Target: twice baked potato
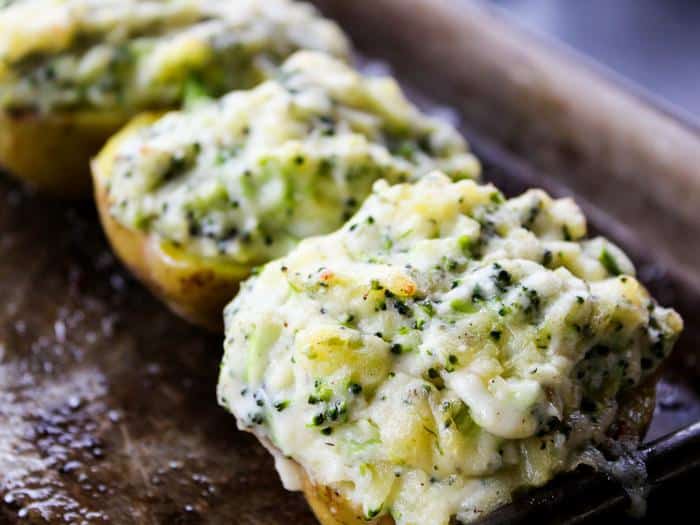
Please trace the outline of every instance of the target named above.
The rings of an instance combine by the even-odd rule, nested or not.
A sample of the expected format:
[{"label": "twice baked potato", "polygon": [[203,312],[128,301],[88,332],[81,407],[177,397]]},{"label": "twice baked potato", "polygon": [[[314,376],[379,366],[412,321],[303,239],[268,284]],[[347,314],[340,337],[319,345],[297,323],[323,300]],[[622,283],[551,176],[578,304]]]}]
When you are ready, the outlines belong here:
[{"label": "twice baked potato", "polygon": [[441,525],[471,522],[510,500],[514,492],[541,485],[582,462],[603,470],[608,463],[601,451],[607,444],[640,440],[652,415],[656,373],[682,329],[682,319],[672,310],[660,307],[634,277],[634,268],[623,252],[603,238],[585,239],[586,220],[571,199],[554,200],[537,189],[507,201],[493,186],[432,174],[415,183],[391,186],[380,180],[360,210],[338,232],[305,240],[285,257],[267,264],[257,275],[242,283],[240,292],[225,310],[226,339],[218,389],[219,403],[235,415],[240,428],[254,433],[275,453],[286,487],[303,490],[323,525],[361,523]]},{"label": "twice baked potato", "polygon": [[222,309],[233,296],[239,282],[257,266],[286,253],[301,239],[335,230],[356,211],[376,180],[383,178],[395,182],[415,179],[437,168],[456,178],[479,176],[479,165],[456,130],[421,113],[405,99],[393,79],[364,77],[343,63],[321,53],[297,52],[282,66],[280,76],[249,91],[239,91],[187,111],[170,113],[158,119],[142,116],[111,140],[94,162],[94,183],[98,206],[109,239],[122,260],[177,312],[198,324],[222,327]]},{"label": "twice baked potato", "polygon": [[154,122],[160,117],[155,114],[144,114],[136,118],[110,141],[93,163],[93,171],[95,175],[95,198],[103,227],[116,253],[129,269],[176,313],[189,321],[214,331],[220,330],[221,306],[235,296],[239,282],[250,274],[250,268],[233,262],[215,258],[203,258],[194,256],[172,242],[125,227],[112,217],[109,196],[107,189],[120,143],[133,133]]},{"label": "twice baked potato", "polygon": [[183,101],[205,96],[218,96],[233,89],[251,87],[275,74],[278,64],[298,49],[315,49],[346,59],[351,49],[339,27],[319,15],[311,6],[286,0],[238,0],[231,2],[212,0],[65,0],[19,0],[0,4],[0,166],[35,187],[61,196],[78,197],[89,193],[89,161],[109,137],[140,111],[181,107]]}]

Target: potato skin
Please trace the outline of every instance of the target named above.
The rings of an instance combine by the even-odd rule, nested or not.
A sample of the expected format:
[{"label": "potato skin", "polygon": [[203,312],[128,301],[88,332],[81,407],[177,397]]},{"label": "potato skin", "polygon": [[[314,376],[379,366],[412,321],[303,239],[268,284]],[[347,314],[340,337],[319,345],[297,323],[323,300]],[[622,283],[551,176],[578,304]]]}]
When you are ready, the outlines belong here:
[{"label": "potato skin", "polygon": [[109,198],[105,185],[111,174],[117,149],[121,142],[137,129],[149,124],[158,118],[159,114],[144,114],[136,118],[109,141],[92,163],[92,170],[96,203],[104,230],[115,252],[132,273],[140,280],[175,313],[192,323],[218,333],[223,332],[223,308],[237,293],[240,281],[250,275],[251,267],[193,256],[156,236],[123,226],[111,216]]},{"label": "potato skin", "polygon": [[59,197],[73,199],[84,197],[90,194],[90,161],[110,136],[128,121],[129,116],[118,112],[79,111],[42,115],[33,111],[0,111],[0,165],[12,175],[38,190]]},{"label": "potato skin", "polygon": [[[618,416],[613,429],[611,429],[613,437],[622,441],[637,440],[641,441],[646,433],[651,422],[654,410],[656,397],[655,390],[659,376],[657,374],[621,397]],[[303,478],[303,493],[308,503],[321,525],[357,525],[361,524],[378,525],[395,525],[393,518],[387,515],[371,520],[367,520],[346,500],[329,486],[314,485],[305,472]]]},{"label": "potato skin", "polygon": [[374,519],[368,520],[363,517],[362,513],[353,508],[348,501],[344,499],[330,487],[313,484],[306,474],[303,477],[303,492],[306,499],[321,525],[394,525],[394,521],[392,517],[387,515]]},{"label": "potato skin", "polygon": [[622,394],[618,399],[619,406],[617,417],[608,433],[612,438],[625,442],[633,442],[637,440],[641,442],[648,430],[652,420],[656,403],[656,387],[663,370],[663,365],[651,376],[638,386]]}]

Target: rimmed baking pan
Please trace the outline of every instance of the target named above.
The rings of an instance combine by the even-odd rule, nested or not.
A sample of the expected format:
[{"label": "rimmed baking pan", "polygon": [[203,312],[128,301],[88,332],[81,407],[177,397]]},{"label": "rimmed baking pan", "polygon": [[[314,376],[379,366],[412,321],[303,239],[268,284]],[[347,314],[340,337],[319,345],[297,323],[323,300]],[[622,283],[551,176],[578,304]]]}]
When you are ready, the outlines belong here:
[{"label": "rimmed baking pan", "polygon": [[[301,496],[283,491],[267,453],[249,436],[236,431],[234,420],[216,405],[215,386],[222,341],[190,327],[171,315],[121,269],[109,252],[90,204],[67,206],[26,193],[3,176],[0,180],[0,492],[0,523],[103,523],[122,524],[193,523],[267,525],[315,522]],[[698,426],[660,441],[654,440],[700,420],[698,345],[700,338],[700,234],[700,138],[696,130],[568,56],[520,32],[478,5],[448,0],[318,0],[318,4],[350,32],[363,55],[386,63],[423,105],[458,119],[486,167],[486,176],[512,194],[531,186],[542,186],[556,194],[573,194],[586,209],[593,228],[615,239],[635,257],[642,278],[663,303],[679,309],[688,326],[660,383],[656,417],[640,459],[648,461],[653,490],[649,500],[649,523],[674,510],[693,509],[691,480],[697,480]],[[576,472],[488,517],[489,523],[538,520],[575,523],[625,508],[625,496],[615,484],[589,472]],[[545,512],[559,501],[566,513]]]}]

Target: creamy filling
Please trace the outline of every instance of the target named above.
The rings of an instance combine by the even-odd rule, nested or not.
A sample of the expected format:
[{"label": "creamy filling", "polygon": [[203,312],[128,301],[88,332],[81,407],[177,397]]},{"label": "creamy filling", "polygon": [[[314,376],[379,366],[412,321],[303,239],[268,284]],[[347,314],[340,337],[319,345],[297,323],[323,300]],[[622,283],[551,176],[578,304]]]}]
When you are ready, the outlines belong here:
[{"label": "creamy filling", "polygon": [[299,52],[284,64],[278,77],[250,91],[235,92],[215,102],[202,103],[188,111],[172,113],[133,134],[119,145],[113,171],[107,183],[112,215],[125,226],[155,235],[183,247],[194,255],[253,265],[284,255],[303,238],[335,230],[356,212],[378,178],[396,182],[414,180],[435,169],[442,169],[454,178],[477,177],[480,166],[455,128],[422,114],[406,100],[396,83],[388,78],[365,78],[346,65],[320,53]]},{"label": "creamy filling", "polygon": [[670,351],[683,325],[675,311],[658,306],[634,277],[634,268],[621,250],[601,237],[587,241],[585,219],[572,200],[553,200],[537,189],[507,201],[494,187],[467,180],[453,182],[439,173],[413,183],[391,186],[381,180],[360,210],[336,233],[306,240],[282,259],[270,263],[246,283],[225,312],[226,338],[218,392],[220,403],[235,415],[241,428],[255,432],[304,469],[314,483],[331,486],[367,519],[390,514],[398,525],[446,525],[454,520],[467,523],[509,500],[514,490],[547,483],[554,475],[594,456],[595,447],[604,442],[618,412],[617,396],[646,380]]},{"label": "creamy filling", "polygon": [[321,17],[310,5],[284,0],[239,0],[232,2],[204,0],[22,0],[0,6],[0,108],[43,111],[99,109],[132,112],[140,110],[177,106],[185,99],[204,95],[219,96],[235,88],[250,88],[276,72],[277,65],[298,49],[319,50],[344,59],[349,53],[349,44],[340,29],[333,23]]}]

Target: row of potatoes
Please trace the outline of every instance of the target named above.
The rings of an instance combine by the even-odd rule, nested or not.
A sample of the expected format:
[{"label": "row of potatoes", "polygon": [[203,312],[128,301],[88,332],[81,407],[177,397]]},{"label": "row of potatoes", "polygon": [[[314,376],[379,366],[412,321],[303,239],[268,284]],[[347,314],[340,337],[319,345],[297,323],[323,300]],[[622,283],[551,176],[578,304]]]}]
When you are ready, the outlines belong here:
[{"label": "row of potatoes", "polygon": [[343,32],[309,5],[280,0],[141,2],[130,0],[104,3],[82,0],[64,2],[12,1],[0,11],[0,166],[33,187],[63,198],[83,198],[93,189],[103,226],[119,258],[168,306],[185,319],[218,332],[222,327],[222,308],[235,294],[239,283],[257,266],[284,254],[302,238],[337,230],[371,192],[373,182],[381,178],[394,182],[410,181],[439,168],[455,178],[478,177],[479,165],[456,130],[426,116],[408,102],[392,78],[365,78],[351,67],[351,46]]},{"label": "row of potatoes", "polygon": [[[585,218],[570,200],[553,201],[541,191],[508,201],[496,189],[463,180],[480,178],[480,165],[457,130],[413,106],[392,78],[365,75],[354,68],[352,47],[342,30],[307,4],[285,0],[0,0],[0,166],[33,188],[63,198],[85,198],[92,191],[107,238],[122,262],[172,310],[191,323],[221,333],[224,307],[231,302],[247,279],[272,260],[261,276],[280,280],[287,262],[279,261],[304,240],[339,230],[337,235],[304,244],[299,250],[333,250],[332,242],[350,242],[362,204],[376,189],[370,205],[411,212],[406,219],[433,231],[408,231],[405,241],[432,247],[420,256],[440,269],[443,281],[477,258],[475,243],[489,234],[503,244],[491,255],[524,260],[548,279],[552,268],[561,268],[562,279],[580,284],[622,276],[616,288],[612,286],[610,311],[618,312],[616,300],[624,298],[636,316],[627,323],[644,346],[659,331],[658,361],[667,355],[683,324],[674,312],[659,308],[630,277],[635,270],[621,250],[603,240],[579,243],[586,233]],[[330,377],[338,367],[362,377],[363,388],[370,389],[374,373],[399,401],[378,418],[388,423],[391,463],[366,466],[365,501],[360,506],[301,470],[301,487],[323,525],[414,523],[407,517],[393,517],[383,505],[396,483],[394,465],[423,465],[425,474],[436,461],[429,453],[438,433],[423,423],[432,417],[426,397],[410,412],[402,412],[401,386],[391,387],[403,345],[386,342],[387,332],[368,336],[385,351],[374,362],[338,335],[347,325],[314,332],[313,357],[297,357],[313,376]],[[475,417],[461,400],[450,420],[465,422],[439,434],[451,436],[439,455],[467,462],[458,472],[477,475],[503,460],[502,441],[521,439],[513,465],[523,456],[517,482],[529,486],[544,484],[566,461],[545,449],[533,428],[522,434],[525,418],[503,437]],[[383,286],[358,293],[366,278],[353,289],[351,278],[341,283],[368,309],[367,296],[396,300],[398,314],[416,293],[417,284],[398,273],[375,280]],[[488,320],[482,347],[493,350],[495,369],[506,341],[521,336],[537,359],[547,357],[532,342],[538,327],[504,323],[506,330],[495,330]],[[431,477],[400,493],[407,506],[423,513],[434,504],[445,508]],[[653,409],[653,385],[644,384],[634,396],[632,434],[642,434]],[[455,319],[472,321],[486,300],[474,290],[470,303],[459,298],[443,305]],[[245,369],[249,383],[261,382],[269,364],[249,349]],[[245,344],[265,354],[283,329],[275,326]],[[385,235],[369,243],[386,256],[405,237]],[[510,273],[496,263],[496,282],[499,299],[513,286]],[[573,324],[571,311],[590,312],[582,294],[560,317]],[[463,210],[490,206],[494,215],[478,223]],[[405,199],[391,202],[389,185],[407,182]],[[320,267],[318,287],[333,285],[340,277]],[[486,234],[452,236],[441,230],[443,221],[462,234],[482,226]],[[448,357],[445,373],[469,360],[456,353]],[[377,220],[390,231],[394,220],[364,217],[365,227]],[[644,321],[656,311],[659,325],[642,331]],[[568,334],[578,347],[589,343],[579,331]],[[284,279],[290,287],[308,277],[300,274]],[[601,327],[613,323],[597,304]],[[450,194],[443,207],[431,190]],[[508,484],[504,480],[499,501],[507,501]],[[324,258],[314,252],[305,270]],[[245,397],[237,381],[228,389]],[[443,260],[450,249],[457,254],[455,261]],[[418,337],[422,324],[405,330]],[[531,288],[529,302],[541,301]],[[314,317],[296,312],[301,322]],[[457,279],[451,288],[462,293]],[[263,432],[263,442],[274,449]]]},{"label": "row of potatoes", "polygon": [[[365,77],[353,68],[351,44],[341,30],[309,5],[285,0],[178,0],[174,1],[8,0],[0,5],[0,167],[33,189],[60,199],[83,199],[93,194],[106,235],[121,261],[171,309],[185,319],[213,331],[222,331],[222,310],[254,268],[284,254],[302,238],[336,230],[357,210],[376,180],[411,181],[438,168],[457,178],[478,178],[480,166],[456,130],[425,115],[408,102],[393,78]],[[322,524],[367,522],[327,487],[314,486],[306,477],[304,491]],[[220,223],[206,229],[207,206]]]}]

